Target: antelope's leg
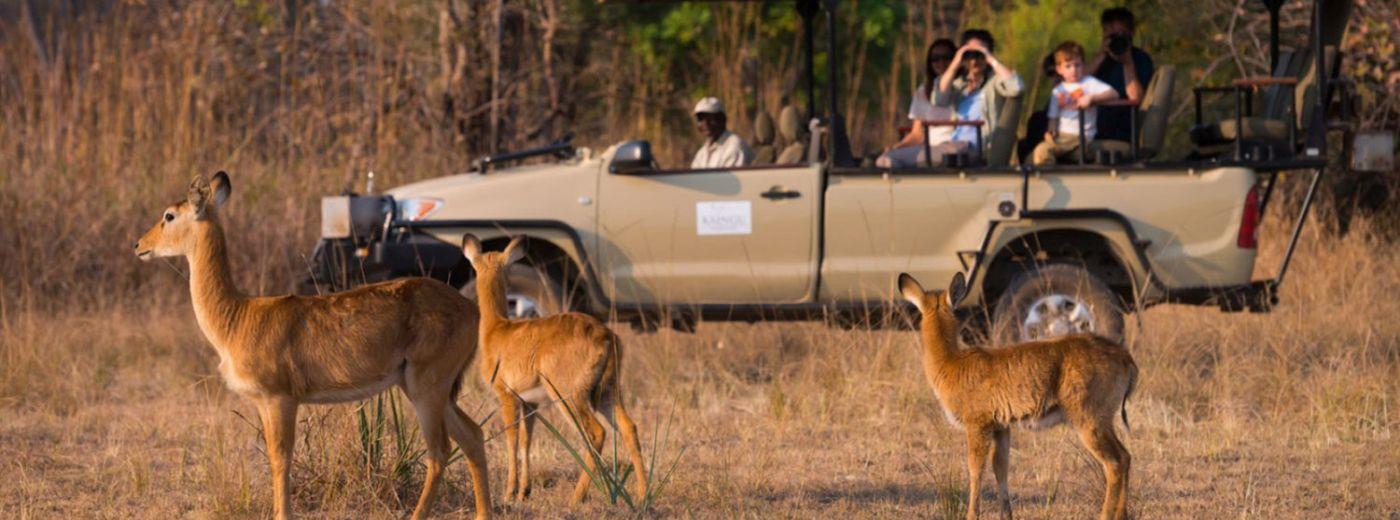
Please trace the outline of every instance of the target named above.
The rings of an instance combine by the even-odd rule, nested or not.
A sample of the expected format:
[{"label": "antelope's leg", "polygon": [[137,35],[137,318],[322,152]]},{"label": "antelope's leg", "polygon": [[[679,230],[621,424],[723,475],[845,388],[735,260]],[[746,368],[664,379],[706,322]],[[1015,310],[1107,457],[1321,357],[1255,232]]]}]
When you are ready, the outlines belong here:
[{"label": "antelope's leg", "polygon": [[1129,478],[1131,463],[1131,456],[1120,440],[1110,424],[1107,430],[1117,448],[1121,467],[1120,484],[1117,498],[1115,505],[1114,517],[1120,519],[1127,519],[1127,510],[1126,506],[1129,492]]},{"label": "antelope's leg", "polygon": [[1117,440],[1110,423],[1107,428],[1100,423],[1080,428],[1080,437],[1085,446],[1103,467],[1106,481],[1104,499],[1099,518],[1105,520],[1122,518],[1126,511],[1126,473],[1130,462],[1126,451]]},{"label": "antelope's leg", "polygon": [[257,402],[259,414],[263,424],[263,432],[273,485],[273,502],[276,519],[288,519],[292,518],[290,491],[290,469],[295,440],[295,430],[297,411],[297,403],[289,398],[271,397]]},{"label": "antelope's leg", "polygon": [[622,438],[626,445],[633,465],[633,471],[637,479],[635,494],[638,499],[645,497],[648,490],[648,485],[645,462],[641,449],[636,426],[631,419],[622,403],[620,395],[614,393],[613,402],[610,409],[606,409],[602,412],[609,420]]},{"label": "antelope's leg", "polygon": [[518,474],[517,499],[523,501],[528,497],[531,491],[530,470],[530,458],[532,437],[538,406],[531,403],[521,403],[522,423],[519,435],[518,448],[520,452],[520,466]]},{"label": "antelope's leg", "polygon": [[453,402],[449,400],[445,417],[446,430],[457,443],[465,456],[472,479],[477,512],[476,520],[484,520],[490,517],[491,507],[489,475],[484,446],[484,435],[479,425],[469,417]]},{"label": "antelope's leg", "polygon": [[1010,434],[1009,429],[1003,428],[993,432],[995,440],[992,465],[997,482],[1004,517],[1008,519],[1012,518],[1012,512],[1010,500],[1008,475],[1010,451]]},{"label": "antelope's leg", "polygon": [[596,413],[588,399],[589,395],[585,392],[575,396],[577,420],[587,434],[589,446],[580,451],[587,451],[582,454],[588,470],[581,470],[571,500],[571,504],[579,504],[585,500],[590,482],[590,473],[597,473],[599,465],[598,461],[601,456],[606,433],[603,427],[596,418]]},{"label": "antelope's leg", "polygon": [[507,475],[505,494],[507,500],[514,500],[517,494],[518,476],[518,424],[520,420],[519,399],[502,384],[498,383],[495,389],[501,408],[500,419],[505,427],[506,443],[508,452]]},{"label": "antelope's leg", "polygon": [[972,520],[976,519],[980,495],[980,477],[985,467],[989,449],[991,443],[987,432],[969,427],[967,431],[968,445],[968,460],[969,482],[967,519]]},{"label": "antelope's leg", "polygon": [[431,388],[409,388],[405,388],[413,404],[420,424],[420,428],[426,444],[426,474],[423,489],[412,516],[413,520],[418,520],[430,513],[432,503],[437,487],[440,482],[449,447],[444,424],[444,415],[447,410],[446,405],[450,399]]}]

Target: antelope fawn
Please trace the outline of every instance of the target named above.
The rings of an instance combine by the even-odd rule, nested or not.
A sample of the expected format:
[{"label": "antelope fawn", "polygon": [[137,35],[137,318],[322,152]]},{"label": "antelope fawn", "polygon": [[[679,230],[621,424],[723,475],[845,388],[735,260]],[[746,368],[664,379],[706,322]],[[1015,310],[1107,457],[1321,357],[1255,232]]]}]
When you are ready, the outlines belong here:
[{"label": "antelope fawn", "polygon": [[298,406],[304,403],[330,403],[360,400],[398,385],[413,403],[426,443],[427,478],[412,517],[416,519],[428,513],[448,455],[448,434],[464,452],[474,485],[476,518],[490,517],[489,483],[482,431],[454,402],[462,375],[476,352],[478,307],[445,283],[423,278],[412,278],[370,285],[342,293],[309,297],[294,296],[248,297],[235,287],[229,265],[223,229],[218,212],[232,189],[227,174],[221,171],[209,179],[197,175],[189,187],[187,200],[167,207],[159,220],[133,247],[139,259],[184,256],[189,260],[191,297],[199,326],[220,357],[219,370],[229,388],[254,402],[261,418],[272,477],[275,513],[278,518],[291,517],[290,472]]},{"label": "antelope fawn", "polygon": [[595,317],[579,313],[566,313],[532,319],[511,320],[506,315],[506,285],[504,271],[508,266],[524,257],[521,237],[514,237],[501,252],[482,252],[480,240],[469,234],[463,237],[463,252],[477,273],[477,297],[482,310],[480,331],[483,354],[480,368],[482,376],[497,394],[501,404],[501,421],[505,423],[509,458],[506,493],[509,498],[524,500],[530,492],[529,463],[531,436],[536,409],[566,398],[588,436],[593,451],[583,456],[589,471],[581,471],[570,501],[575,504],[585,500],[591,473],[596,471],[595,454],[602,454],[605,431],[594,415],[600,412],[621,435],[631,458],[637,478],[636,491],[638,496],[645,496],[647,483],[636,427],[625,410],[620,384],[622,350],[618,336]]},{"label": "antelope fawn", "polygon": [[952,311],[967,289],[962,273],[956,274],[947,292],[927,293],[909,274],[900,274],[897,281],[901,295],[919,308],[924,371],[949,421],[966,431],[968,443],[969,501],[966,518],[975,519],[979,502],[980,478],[988,451],[994,439],[993,466],[999,489],[1003,513],[1009,519],[1011,510],[1007,478],[1010,450],[1010,426],[1020,424],[1033,428],[1047,428],[1067,420],[1078,432],[1082,443],[1102,465],[1107,483],[1100,519],[1125,519],[1130,456],[1116,434],[1114,420],[1117,411],[1127,426],[1126,401],[1137,379],[1137,366],[1126,349],[1115,342],[1089,334],[1078,334],[989,350],[978,348],[958,349],[959,324]]}]

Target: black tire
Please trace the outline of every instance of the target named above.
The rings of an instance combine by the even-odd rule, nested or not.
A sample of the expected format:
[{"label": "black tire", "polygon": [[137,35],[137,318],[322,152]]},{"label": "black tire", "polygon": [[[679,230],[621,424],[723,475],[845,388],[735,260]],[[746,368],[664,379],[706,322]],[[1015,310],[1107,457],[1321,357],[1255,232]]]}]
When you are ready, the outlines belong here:
[{"label": "black tire", "polygon": [[996,344],[1004,345],[1049,338],[1079,332],[1090,332],[1118,342],[1123,341],[1124,307],[1121,301],[1102,280],[1082,267],[1070,264],[1050,264],[1026,272],[1016,277],[997,300],[990,337]]},{"label": "black tire", "polygon": [[[559,284],[548,273],[522,263],[516,263],[506,267],[508,316],[512,318],[526,318],[547,316],[569,311],[563,297],[564,293]],[[473,278],[461,287],[460,292],[473,301],[477,299],[476,287],[477,279]],[[520,297],[534,303],[527,308],[516,304],[521,301]],[[527,311],[523,314],[518,314],[522,309]]]}]

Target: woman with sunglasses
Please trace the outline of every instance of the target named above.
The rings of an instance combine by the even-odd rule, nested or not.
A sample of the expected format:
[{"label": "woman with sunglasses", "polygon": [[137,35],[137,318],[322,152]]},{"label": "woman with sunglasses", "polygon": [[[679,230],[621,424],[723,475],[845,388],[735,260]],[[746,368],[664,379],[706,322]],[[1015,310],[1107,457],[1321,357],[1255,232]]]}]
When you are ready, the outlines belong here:
[{"label": "woman with sunglasses", "polygon": [[931,43],[926,52],[924,81],[914,92],[910,105],[908,116],[912,123],[911,130],[897,143],[886,147],[876,162],[877,166],[884,168],[915,166],[928,163],[923,143],[927,138],[928,148],[934,156],[933,164],[940,164],[942,155],[958,151],[951,141],[955,128],[948,126],[926,128],[918,121],[925,120],[944,120],[953,119],[955,113],[951,107],[936,107],[933,103],[933,89],[950,64],[957,49],[956,45],[951,39],[941,38]]}]

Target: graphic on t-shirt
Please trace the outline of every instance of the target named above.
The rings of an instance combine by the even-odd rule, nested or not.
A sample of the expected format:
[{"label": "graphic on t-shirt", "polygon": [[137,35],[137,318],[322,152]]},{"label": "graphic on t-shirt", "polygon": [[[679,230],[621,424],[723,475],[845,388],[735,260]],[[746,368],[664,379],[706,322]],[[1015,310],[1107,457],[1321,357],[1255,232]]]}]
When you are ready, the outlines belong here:
[{"label": "graphic on t-shirt", "polygon": [[1057,101],[1061,109],[1075,108],[1079,99],[1085,94],[1083,88],[1077,87],[1073,91],[1067,92],[1056,91]]}]

